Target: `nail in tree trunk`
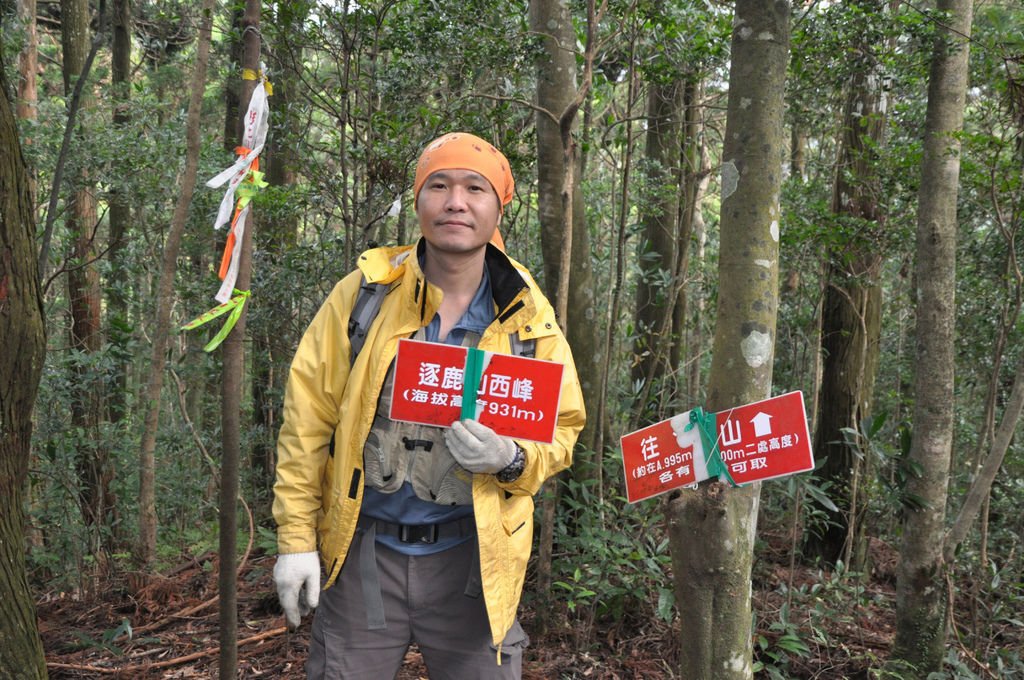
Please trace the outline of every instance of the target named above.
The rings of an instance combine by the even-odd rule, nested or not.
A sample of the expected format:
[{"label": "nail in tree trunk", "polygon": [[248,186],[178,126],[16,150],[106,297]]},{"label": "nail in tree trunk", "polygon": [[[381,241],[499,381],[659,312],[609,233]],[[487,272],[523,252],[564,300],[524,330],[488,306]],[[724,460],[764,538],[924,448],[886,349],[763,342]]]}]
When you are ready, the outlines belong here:
[{"label": "nail in tree trunk", "polygon": [[905,507],[896,594],[896,636],[892,657],[910,666],[901,670],[906,676],[923,678],[940,669],[945,642],[946,601],[945,566],[942,553],[952,447],[954,396],[955,266],[960,143],[956,135],[962,130],[968,75],[969,40],[973,9],[972,0],[939,0],[937,8],[949,20],[938,25],[930,71],[918,207],[916,280],[918,286],[913,435],[909,457],[917,474],[909,478],[905,492],[912,504]]},{"label": "nail in tree trunk", "polygon": [[[778,295],[779,196],[788,140],[783,131],[783,98],[789,47],[790,3],[741,0],[735,4],[726,130],[722,159],[722,191],[718,305],[706,409],[716,411],[766,398],[771,393]],[[751,567],[760,491],[758,484],[733,489],[717,481],[674,495],[667,505],[675,591],[681,618],[679,675],[690,680],[727,680],[752,678],[751,605]]]}]

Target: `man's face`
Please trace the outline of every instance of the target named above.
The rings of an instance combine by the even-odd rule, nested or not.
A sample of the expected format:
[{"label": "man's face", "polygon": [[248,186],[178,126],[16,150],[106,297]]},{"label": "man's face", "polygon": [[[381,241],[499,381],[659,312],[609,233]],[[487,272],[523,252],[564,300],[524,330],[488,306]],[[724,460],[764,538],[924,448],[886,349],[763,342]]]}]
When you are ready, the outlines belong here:
[{"label": "man's face", "polygon": [[422,233],[429,245],[438,250],[451,253],[467,253],[483,248],[490,240],[500,220],[501,213],[497,195],[486,178],[471,170],[453,169],[436,171],[430,175],[424,183],[416,200],[417,213]]}]

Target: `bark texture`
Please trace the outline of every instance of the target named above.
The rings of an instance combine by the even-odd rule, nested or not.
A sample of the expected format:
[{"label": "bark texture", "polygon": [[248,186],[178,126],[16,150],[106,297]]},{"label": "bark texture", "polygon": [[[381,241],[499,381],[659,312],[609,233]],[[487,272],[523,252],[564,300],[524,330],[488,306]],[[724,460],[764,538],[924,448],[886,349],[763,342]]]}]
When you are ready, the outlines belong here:
[{"label": "bark texture", "polygon": [[[580,171],[577,165],[572,193],[571,277],[566,318],[562,322],[571,347],[586,403],[596,404],[600,388],[600,375],[604,350],[600,340],[584,198],[579,188]],[[530,2],[529,17],[531,30],[540,36],[544,49],[537,59],[537,104],[557,117],[569,106],[577,92],[576,37],[569,4],[535,0]],[[553,303],[563,275],[559,264],[562,258],[564,213],[562,203],[562,184],[565,167],[560,129],[557,120],[539,111],[536,117],[538,193],[545,290]],[[601,426],[595,419],[589,419],[578,443],[585,449],[593,450],[595,428]]]},{"label": "bark texture", "polygon": [[677,289],[677,250],[680,246],[677,231],[679,200],[682,175],[679,165],[683,112],[684,83],[678,79],[663,83],[654,83],[649,86],[647,109],[646,154],[647,191],[642,206],[643,237],[639,261],[640,277],[637,286],[635,317],[637,336],[634,346],[632,382],[643,381],[644,388],[639,394],[638,411],[653,406],[655,412],[647,414],[656,420],[665,416],[657,406],[666,402],[657,395],[663,390],[670,395],[672,377],[669,366],[673,342],[672,321]]},{"label": "bark texture", "polygon": [[[131,219],[131,206],[124,188],[114,187],[109,197],[109,241],[108,256],[111,264],[107,296],[109,313],[107,328],[111,344],[123,350],[130,341],[132,332],[128,316],[128,277],[124,246]],[[112,9],[111,72],[111,89],[113,96],[112,122],[122,136],[130,120],[129,112],[131,83],[131,0],[115,0]],[[131,363],[125,350],[114,368],[115,373],[109,398],[111,421],[118,422],[125,416],[128,373]],[[116,156],[113,161],[115,174],[123,178],[130,176],[132,170],[125,156]]]},{"label": "bark texture", "polygon": [[35,228],[29,180],[20,146],[3,63],[0,54],[0,347],[4,348],[0,353],[0,669],[19,669],[22,677],[30,680],[47,677],[44,654],[36,623],[35,606],[26,576],[23,522],[24,483],[27,475],[32,431],[32,412],[45,356],[45,329],[34,239]]},{"label": "bark texture", "polygon": [[919,473],[908,481],[906,492],[915,502],[905,509],[896,596],[897,629],[893,655],[910,666],[903,673],[922,678],[940,669],[945,642],[946,592],[942,554],[953,434],[954,374],[956,215],[960,164],[958,132],[962,131],[968,75],[969,40],[973,9],[972,0],[939,0],[937,10],[949,16],[949,23],[939,25],[930,71],[918,210],[916,279],[918,284],[915,377],[914,431],[909,458]]},{"label": "bark texture", "polygon": [[[727,117],[722,172],[720,287],[706,409],[715,411],[764,398],[770,395],[778,297],[779,191],[788,142],[783,133],[783,97],[789,48],[790,3],[741,0],[735,6]],[[696,491],[684,490],[668,502],[668,513],[675,591],[682,618],[679,676],[694,680],[726,680],[752,677],[751,604],[750,574],[760,492],[759,485],[730,489],[717,482],[705,483]]]},{"label": "bark texture", "polygon": [[[871,54],[871,21],[883,12],[883,3],[876,0],[860,0],[860,18],[865,24],[845,103],[831,208],[842,237],[830,247],[826,286],[822,310],[821,353],[823,360],[823,374],[819,394],[813,450],[824,463],[819,474],[830,483],[828,494],[840,511],[834,513],[823,507],[819,511],[829,514],[830,523],[812,534],[809,542],[812,552],[832,564],[841,559],[848,562],[854,552],[862,507],[860,480],[866,476],[867,458],[858,456],[853,444],[843,432],[844,427],[860,432],[860,422],[871,414],[872,397],[878,365],[882,298],[880,280],[883,248],[878,245],[886,222],[880,202],[881,184],[877,168],[877,151],[883,143],[886,105],[876,58]],[[858,571],[864,567],[857,559]]]}]

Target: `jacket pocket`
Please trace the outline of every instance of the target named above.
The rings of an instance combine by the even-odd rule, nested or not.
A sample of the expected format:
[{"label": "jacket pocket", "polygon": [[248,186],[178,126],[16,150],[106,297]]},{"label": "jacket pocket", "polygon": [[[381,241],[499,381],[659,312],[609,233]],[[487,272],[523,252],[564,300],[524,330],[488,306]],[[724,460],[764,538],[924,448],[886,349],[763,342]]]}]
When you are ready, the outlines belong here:
[{"label": "jacket pocket", "polygon": [[511,495],[502,501],[502,524],[507,536],[511,536],[528,529],[532,522],[534,507],[533,497],[526,495]]},{"label": "jacket pocket", "polygon": [[398,490],[404,481],[405,471],[399,463],[396,447],[400,445],[398,441],[398,434],[390,421],[386,418],[377,416],[367,437],[363,451],[363,466],[365,474],[365,482],[368,486],[384,493],[392,493]]}]

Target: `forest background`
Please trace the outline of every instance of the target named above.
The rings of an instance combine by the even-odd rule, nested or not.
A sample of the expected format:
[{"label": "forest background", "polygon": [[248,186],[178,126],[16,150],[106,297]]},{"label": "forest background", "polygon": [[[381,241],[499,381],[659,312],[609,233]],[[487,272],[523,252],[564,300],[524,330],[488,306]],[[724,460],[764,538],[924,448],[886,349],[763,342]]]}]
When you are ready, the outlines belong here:
[{"label": "forest background", "polygon": [[[46,343],[25,475],[2,476],[4,494],[24,510],[23,539],[26,581],[40,607],[58,592],[95,599],[116,582],[131,596],[182,560],[225,546],[226,473],[253,519],[228,540],[229,552],[272,556],[276,549],[269,508],[284,378],[298,338],[328,292],[367,246],[410,242],[417,233],[409,192],[415,160],[426,141],[453,129],[478,133],[507,153],[518,183],[501,228],[510,254],[531,268],[558,310],[576,357],[590,415],[571,471],[546,488],[538,507],[537,547],[525,600],[535,635],[562,638],[595,668],[631,654],[617,639],[654,638],[666,677],[1023,677],[1024,519],[1024,448],[1014,435],[1021,409],[1024,122],[1024,4],[1017,2],[690,3],[644,0],[586,3],[399,0],[252,3],[32,1],[0,2],[5,95],[15,104],[21,152],[27,167]],[[719,343],[728,258],[770,233],[777,249],[765,262],[768,362],[757,379],[765,396],[804,391],[818,465],[814,473],[765,483],[746,495],[718,485],[627,505],[618,436],[699,405],[725,409],[713,362],[744,359]],[[232,441],[222,414],[227,355],[202,349],[216,330],[172,331],[212,306],[225,232],[211,229],[223,192],[201,185],[237,159],[239,121],[259,71],[272,84],[270,133],[259,160],[266,185],[251,188],[251,293],[244,318],[236,470],[224,471]],[[734,673],[688,674],[692,610],[685,579],[714,590],[713,547],[729,540],[692,521],[685,494],[746,497],[747,509],[722,509],[752,541],[738,572],[760,595],[727,645],[740,660]],[[963,122],[939,160],[955,159],[953,252],[939,258],[951,274],[949,361],[920,350],[943,333],[922,320],[944,305],[927,303],[919,217],[927,198],[929,108],[939,99],[935,64],[964,55]],[[769,110],[737,92],[772,84],[780,115],[763,145],[768,160],[771,225],[730,227],[725,206],[745,180],[729,150],[728,124]],[[928,572],[939,624],[906,624],[915,576],[906,567],[924,559],[912,518],[938,512],[941,532],[929,536],[941,564]],[[742,12],[777,14],[765,84],[736,78],[743,32]],[[836,637],[837,624],[864,632],[895,611],[898,633],[873,646],[853,646]],[[918,428],[930,411],[948,410],[949,430],[927,428],[949,459],[929,457]],[[106,636],[76,643],[124,653],[125,623],[113,620]],[[924,379],[948,374],[948,398],[914,400]],[[938,460],[939,496],[922,486]]]}]

